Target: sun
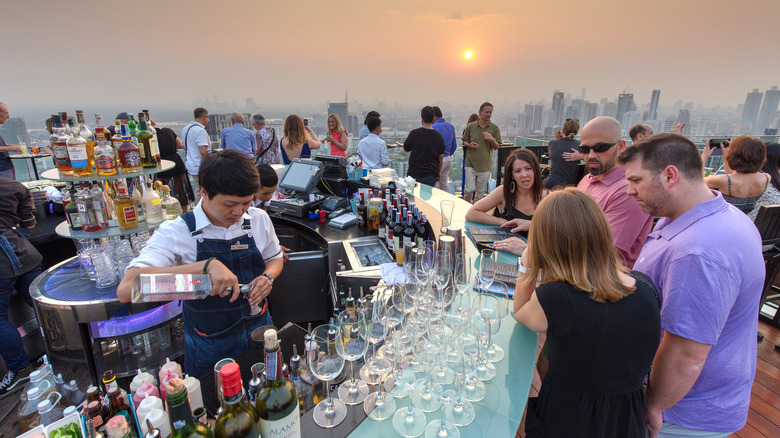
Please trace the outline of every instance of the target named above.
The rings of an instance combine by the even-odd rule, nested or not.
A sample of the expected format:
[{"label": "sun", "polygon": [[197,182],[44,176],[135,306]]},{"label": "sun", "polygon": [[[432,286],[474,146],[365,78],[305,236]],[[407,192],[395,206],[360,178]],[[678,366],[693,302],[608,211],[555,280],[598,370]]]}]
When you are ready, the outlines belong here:
[{"label": "sun", "polygon": [[471,51],[466,51],[463,56],[464,56],[464,58],[468,60],[472,58],[473,54]]}]

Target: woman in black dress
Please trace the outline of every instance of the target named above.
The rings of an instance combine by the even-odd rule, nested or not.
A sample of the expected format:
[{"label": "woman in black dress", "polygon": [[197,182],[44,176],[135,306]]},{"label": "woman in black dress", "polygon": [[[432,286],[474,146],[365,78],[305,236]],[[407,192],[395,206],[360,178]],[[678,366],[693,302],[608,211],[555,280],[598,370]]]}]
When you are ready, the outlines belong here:
[{"label": "woman in black dress", "polygon": [[538,206],[531,223],[528,247],[522,257],[521,272],[514,297],[514,316],[518,322],[537,332],[546,332],[549,355],[549,369],[543,381],[538,398],[529,398],[525,429],[528,437],[646,437],[643,382],[648,373],[660,340],[660,306],[651,281],[641,273],[627,271],[621,264],[612,242],[612,232],[605,215],[591,196],[573,187],[550,193]]},{"label": "woman in black dress", "polygon": [[183,160],[177,152],[177,149],[185,149],[181,141],[175,133],[170,128],[158,127],[154,121],[151,121],[152,126],[156,129],[161,160],[167,160],[175,162],[175,168],[157,174],[155,177],[167,186],[173,178],[176,197],[180,202],[183,212],[187,212],[189,208],[189,204],[195,200],[194,195]]},{"label": "woman in black dress", "polygon": [[[504,166],[503,184],[497,187],[489,194],[470,207],[465,216],[467,221],[512,228],[512,232],[519,232],[524,235],[527,233],[536,207],[542,199],[543,191],[540,166],[536,155],[526,149],[516,149],[507,159]],[[504,240],[501,249],[520,255],[525,245],[519,238],[513,237]]]}]

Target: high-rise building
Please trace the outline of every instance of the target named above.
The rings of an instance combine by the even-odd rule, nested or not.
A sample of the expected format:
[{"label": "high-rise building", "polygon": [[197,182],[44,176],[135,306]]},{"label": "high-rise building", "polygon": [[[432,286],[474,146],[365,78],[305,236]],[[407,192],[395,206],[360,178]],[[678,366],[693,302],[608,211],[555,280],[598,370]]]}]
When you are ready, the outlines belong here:
[{"label": "high-rise building", "polygon": [[524,113],[525,115],[524,124],[522,128],[524,132],[530,132],[533,130],[532,127],[534,111],[534,104],[524,104]]},{"label": "high-rise building", "polygon": [[697,126],[696,132],[695,136],[707,136],[709,133],[709,119],[704,119],[700,120]]},{"label": "high-rise building", "polygon": [[347,129],[347,132],[353,134],[353,137],[356,137],[362,127],[359,123],[358,115],[352,114],[348,116],[348,127],[344,127]]},{"label": "high-rise building", "polygon": [[564,93],[557,90],[555,90],[553,94],[552,107],[552,119],[550,122],[550,126],[555,126],[553,127],[561,126],[563,122],[565,106],[564,97]]},{"label": "high-rise building", "polygon": [[614,102],[606,102],[602,107],[602,111],[601,115],[604,116],[610,117],[617,118],[617,104]]},{"label": "high-rise building", "polygon": [[626,111],[623,115],[622,119],[620,119],[621,126],[625,134],[627,134],[629,129],[634,125],[639,123],[641,115],[638,111]]},{"label": "high-rise building", "polygon": [[625,93],[620,93],[618,99],[616,116],[615,117],[618,121],[622,120],[623,116],[626,112],[634,110],[633,94]]},{"label": "high-rise building", "polygon": [[534,133],[538,131],[541,132],[542,128],[543,119],[544,113],[544,104],[534,104],[533,107],[533,116],[531,125],[531,129]]},{"label": "high-rise building", "polygon": [[690,126],[690,110],[686,109],[679,110],[677,122],[685,124],[682,134],[686,136],[690,134],[691,127]]},{"label": "high-rise building", "polygon": [[773,86],[771,89],[766,91],[764,96],[763,103],[759,112],[757,122],[753,129],[753,133],[761,135],[764,135],[764,130],[771,127],[776,117],[778,105],[780,102],[780,91],[777,86]]},{"label": "high-rise building", "polygon": [[328,115],[332,114],[336,114],[344,126],[348,121],[348,104],[345,100],[345,102],[329,102],[328,107]]},{"label": "high-rise building", "polygon": [[580,119],[580,126],[582,127],[591,120],[597,117],[598,113],[598,103],[585,102],[584,109],[582,115]]},{"label": "high-rise building", "polygon": [[[226,114],[209,114],[209,122],[205,128],[210,137],[211,141],[220,141],[221,130],[226,128],[232,126],[232,113],[228,113]],[[247,113],[244,113],[244,121],[243,126],[250,130],[253,129],[251,123],[251,114]]]},{"label": "high-rise building", "polygon": [[653,90],[652,93],[650,104],[648,112],[648,116],[643,120],[653,120],[657,119],[657,110],[660,97],[660,90]]},{"label": "high-rise building", "polygon": [[757,122],[757,119],[760,108],[763,95],[758,89],[754,89],[753,91],[747,94],[746,100],[743,108],[742,117],[742,122],[748,123],[752,126],[756,126]]}]

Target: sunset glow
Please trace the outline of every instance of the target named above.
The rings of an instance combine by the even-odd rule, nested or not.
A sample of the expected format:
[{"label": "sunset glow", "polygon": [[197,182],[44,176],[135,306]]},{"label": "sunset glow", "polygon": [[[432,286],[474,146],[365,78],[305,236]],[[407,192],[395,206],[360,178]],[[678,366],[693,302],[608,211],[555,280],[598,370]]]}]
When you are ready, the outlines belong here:
[{"label": "sunset glow", "polygon": [[468,60],[472,58],[472,52],[470,51],[466,51],[464,54],[464,58]]}]

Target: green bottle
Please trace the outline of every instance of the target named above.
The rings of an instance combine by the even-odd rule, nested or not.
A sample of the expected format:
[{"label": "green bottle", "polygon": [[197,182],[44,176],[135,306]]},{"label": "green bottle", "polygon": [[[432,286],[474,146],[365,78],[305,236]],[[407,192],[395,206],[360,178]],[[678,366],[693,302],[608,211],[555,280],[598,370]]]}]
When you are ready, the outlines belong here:
[{"label": "green bottle", "polygon": [[213,436],[209,428],[205,425],[195,421],[191,411],[187,391],[182,379],[175,378],[170,380],[166,386],[166,405],[172,428],[171,438],[212,438]]}]

